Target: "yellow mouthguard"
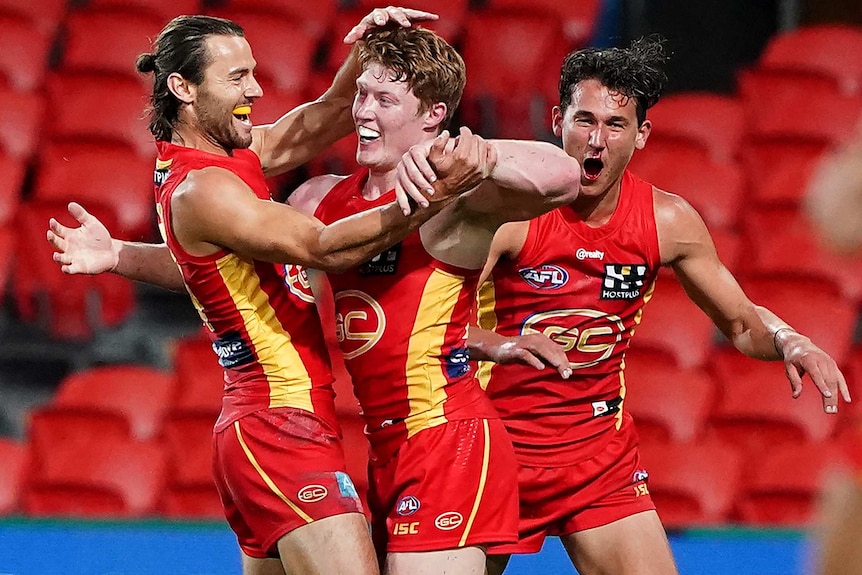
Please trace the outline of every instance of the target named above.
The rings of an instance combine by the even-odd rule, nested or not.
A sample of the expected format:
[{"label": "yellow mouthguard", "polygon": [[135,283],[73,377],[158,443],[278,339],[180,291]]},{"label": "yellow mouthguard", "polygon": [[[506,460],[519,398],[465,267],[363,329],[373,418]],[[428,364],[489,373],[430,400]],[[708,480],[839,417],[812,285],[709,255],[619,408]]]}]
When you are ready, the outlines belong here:
[{"label": "yellow mouthguard", "polygon": [[233,114],[236,115],[249,115],[251,112],[251,106],[239,106],[235,108],[234,107]]}]

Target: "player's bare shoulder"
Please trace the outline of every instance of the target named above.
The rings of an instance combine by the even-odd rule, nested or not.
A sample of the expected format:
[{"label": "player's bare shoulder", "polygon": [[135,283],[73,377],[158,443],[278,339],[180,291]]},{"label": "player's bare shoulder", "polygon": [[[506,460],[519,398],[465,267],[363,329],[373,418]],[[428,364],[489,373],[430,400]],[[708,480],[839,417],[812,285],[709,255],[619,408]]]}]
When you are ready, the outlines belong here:
[{"label": "player's bare shoulder", "polygon": [[329,174],[311,178],[302,184],[291,193],[288,199],[287,203],[292,207],[299,211],[308,215],[313,215],[322,201],[331,190],[341,181],[349,177]]},{"label": "player's bare shoulder", "polygon": [[695,208],[681,196],[653,187],[654,213],[662,263],[669,264],[699,245],[712,245],[708,230],[702,218]]}]

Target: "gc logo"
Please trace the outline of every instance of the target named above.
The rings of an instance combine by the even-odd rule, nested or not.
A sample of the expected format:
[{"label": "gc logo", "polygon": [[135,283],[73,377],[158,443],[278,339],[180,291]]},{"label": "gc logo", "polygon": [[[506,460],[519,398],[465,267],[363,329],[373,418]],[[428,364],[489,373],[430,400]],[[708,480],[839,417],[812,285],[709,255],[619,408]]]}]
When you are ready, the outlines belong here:
[{"label": "gc logo", "polygon": [[382,307],[370,295],[358,290],[346,290],[335,294],[334,298],[336,309],[336,335],[345,359],[349,360],[357,357],[368,351],[381,339],[386,327],[386,318]]},{"label": "gc logo", "polygon": [[582,361],[571,361],[572,355],[570,355],[570,364],[573,369],[592,367],[607,359],[611,356],[616,345],[621,342],[626,329],[621,318],[615,315],[589,309],[563,309],[533,314],[525,320],[521,330],[522,335],[535,333],[542,334],[564,347],[564,351],[569,352],[576,350],[583,355]]},{"label": "gc logo", "polygon": [[310,303],[314,303],[314,297],[310,287],[310,283],[308,279],[307,273],[305,268],[301,266],[293,264],[284,264],[284,276],[283,280],[286,286],[292,294],[304,301]]}]

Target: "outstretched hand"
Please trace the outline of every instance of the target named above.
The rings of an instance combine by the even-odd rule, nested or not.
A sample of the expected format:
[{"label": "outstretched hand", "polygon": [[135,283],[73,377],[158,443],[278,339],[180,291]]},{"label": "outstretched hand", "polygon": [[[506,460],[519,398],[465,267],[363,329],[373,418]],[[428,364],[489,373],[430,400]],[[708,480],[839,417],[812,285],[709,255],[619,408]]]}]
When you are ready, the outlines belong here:
[{"label": "outstretched hand", "polygon": [[791,330],[781,330],[775,337],[781,340],[780,347],[784,360],[786,374],[791,385],[792,394],[795,399],[801,394],[803,385],[802,378],[806,373],[822,395],[823,406],[826,413],[837,413],[839,393],[846,403],[850,403],[851,399],[846,381],[835,360],[812,342],[808,337]]},{"label": "outstretched hand", "polygon": [[409,27],[417,22],[438,20],[438,15],[428,12],[406,8],[389,6],[385,8],[378,8],[373,10],[367,15],[355,26],[350,30],[343,40],[344,44],[353,44],[362,39],[367,32],[376,27],[384,26],[394,21],[402,27]]},{"label": "outstretched hand", "polygon": [[53,260],[61,266],[61,270],[67,274],[88,274],[92,275],[111,271],[116,268],[119,258],[119,252],[109,232],[99,219],[88,212],[79,204],[73,202],[68,205],[68,211],[81,225],[76,228],[65,227],[52,217],[49,221],[49,229],[47,233],[47,240],[54,248]]},{"label": "outstretched hand", "polygon": [[521,364],[528,365],[540,370],[550,366],[557,370],[563,379],[568,379],[572,373],[569,361],[563,347],[542,334],[530,334],[521,336],[509,338],[489,350],[493,362],[501,364]]}]

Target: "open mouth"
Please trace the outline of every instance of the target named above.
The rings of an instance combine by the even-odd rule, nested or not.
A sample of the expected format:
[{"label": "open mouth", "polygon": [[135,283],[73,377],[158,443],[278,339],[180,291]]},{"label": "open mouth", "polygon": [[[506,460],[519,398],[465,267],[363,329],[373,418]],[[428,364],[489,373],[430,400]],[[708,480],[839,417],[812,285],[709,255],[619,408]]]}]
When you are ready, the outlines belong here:
[{"label": "open mouth", "polygon": [[380,137],[380,133],[364,126],[357,126],[357,132],[359,137],[360,143],[366,144],[374,141]]},{"label": "open mouth", "polygon": [[236,106],[232,112],[233,116],[240,120],[241,122],[250,124],[250,120],[251,106],[248,105]]},{"label": "open mouth", "polygon": [[587,180],[594,181],[598,178],[602,171],[604,166],[603,162],[597,158],[586,158],[583,162],[583,175]]}]

